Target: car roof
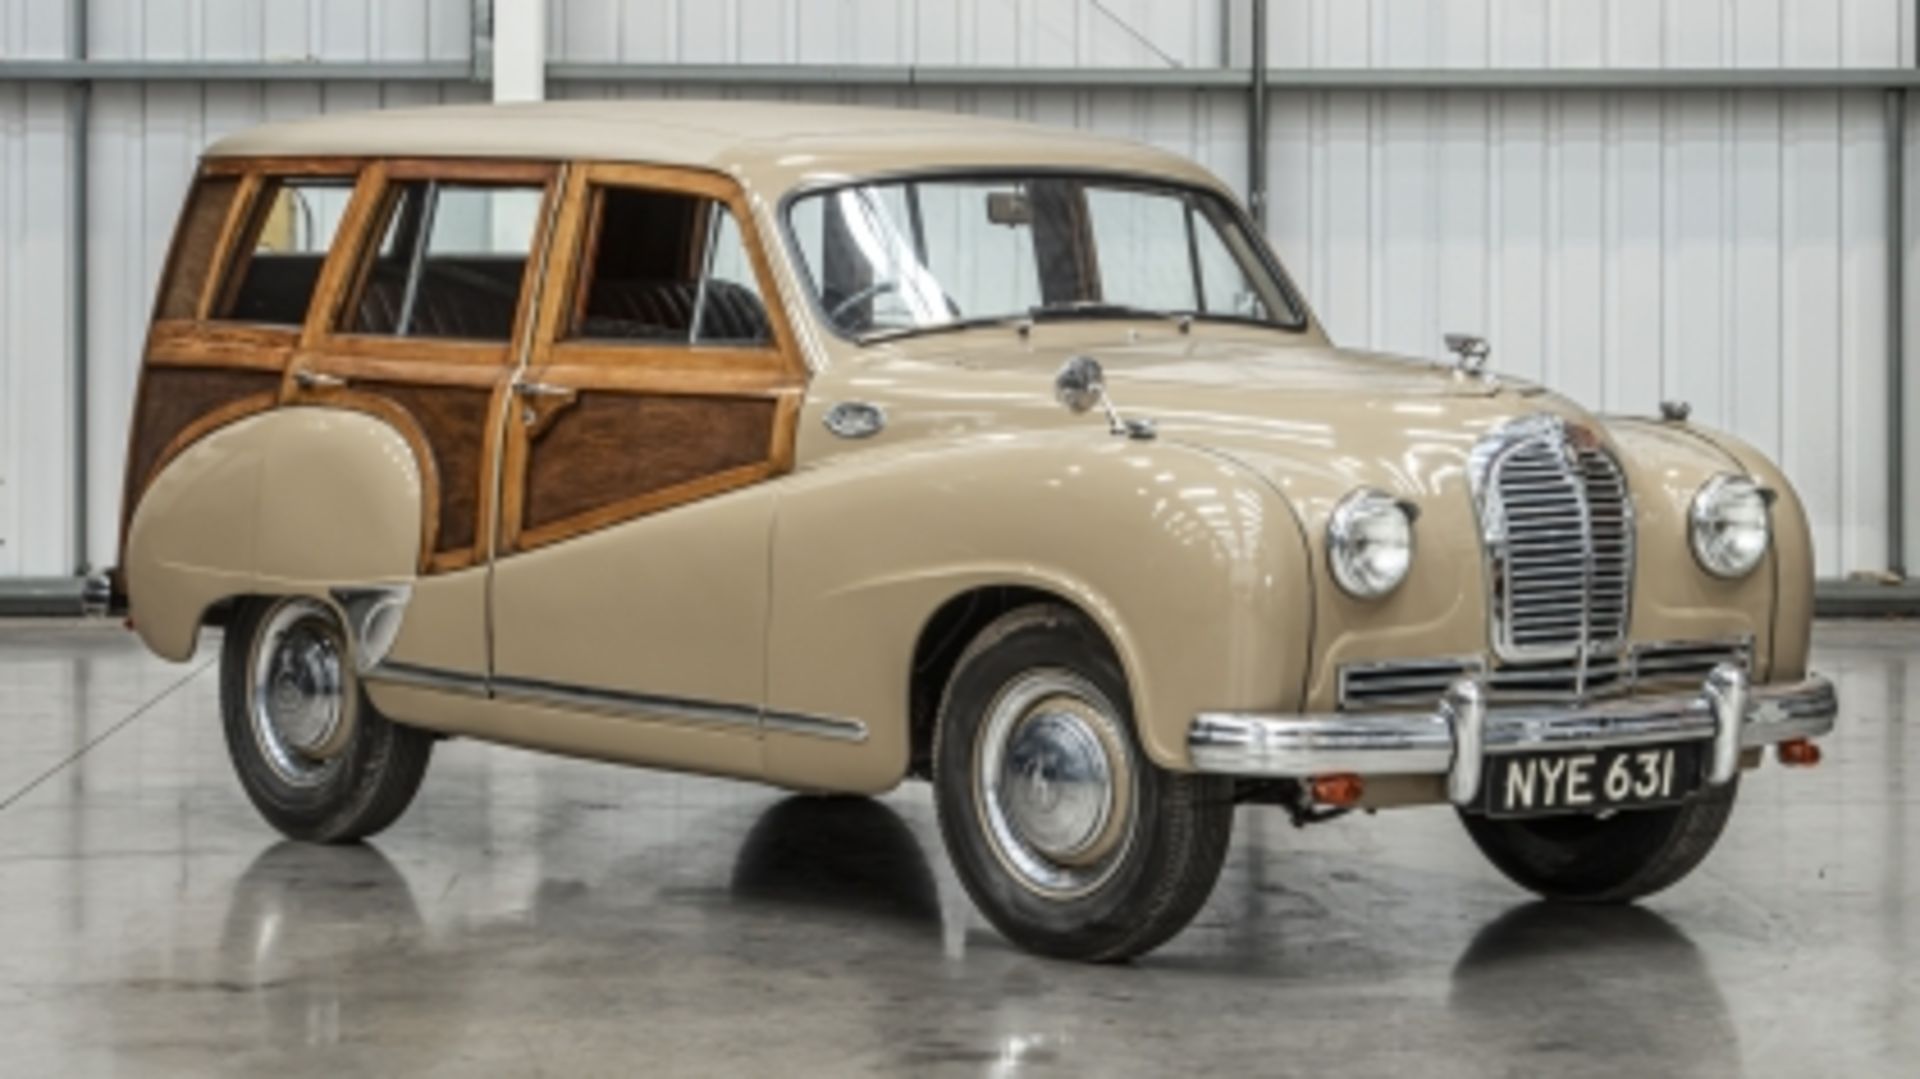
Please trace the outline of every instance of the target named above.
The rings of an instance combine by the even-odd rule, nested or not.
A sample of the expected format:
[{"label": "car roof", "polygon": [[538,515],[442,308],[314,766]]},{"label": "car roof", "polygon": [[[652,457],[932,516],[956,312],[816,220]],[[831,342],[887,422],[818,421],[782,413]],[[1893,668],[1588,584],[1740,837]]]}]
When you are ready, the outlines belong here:
[{"label": "car roof", "polygon": [[1155,174],[1219,187],[1210,173],[1179,155],[1131,141],[1013,120],[932,111],[760,101],[662,99],[654,100],[568,100],[535,103],[449,106],[331,114],[251,128],[219,139],[206,153],[215,157],[335,156],[476,158],[619,161],[700,168],[733,174],[765,188],[787,186],[812,178],[853,176],[930,168],[1072,167]]}]

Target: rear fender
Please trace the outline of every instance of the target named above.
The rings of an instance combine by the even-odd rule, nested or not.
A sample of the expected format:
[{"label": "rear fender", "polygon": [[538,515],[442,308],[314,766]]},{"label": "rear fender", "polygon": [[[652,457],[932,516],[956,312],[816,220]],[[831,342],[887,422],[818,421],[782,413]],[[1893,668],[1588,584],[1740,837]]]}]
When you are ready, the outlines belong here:
[{"label": "rear fender", "polygon": [[190,659],[206,610],[223,599],[250,594],[308,594],[339,604],[356,636],[356,659],[368,666],[391,644],[422,550],[422,477],[419,463],[405,438],[390,426],[361,412],[296,406],[252,416],[210,433],[171,460],[147,487],[131,518],[124,564],[130,611],[137,633],[152,651],[173,661]]}]

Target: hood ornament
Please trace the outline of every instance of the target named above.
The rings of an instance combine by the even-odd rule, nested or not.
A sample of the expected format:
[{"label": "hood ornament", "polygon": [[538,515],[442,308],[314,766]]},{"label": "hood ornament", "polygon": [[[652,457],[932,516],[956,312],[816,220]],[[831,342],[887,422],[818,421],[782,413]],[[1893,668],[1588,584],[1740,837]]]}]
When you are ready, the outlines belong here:
[{"label": "hood ornament", "polygon": [[1691,407],[1688,402],[1681,400],[1662,400],[1659,406],[1660,415],[1663,420],[1673,423],[1682,423],[1687,421],[1691,412]]},{"label": "hood ornament", "polygon": [[1143,419],[1122,419],[1106,391],[1103,369],[1097,360],[1084,354],[1071,357],[1062,365],[1054,381],[1056,399],[1071,412],[1078,414],[1085,413],[1097,405],[1102,407],[1108,420],[1110,433],[1138,440],[1153,439],[1156,433],[1153,422]]},{"label": "hood ornament", "polygon": [[1490,346],[1484,338],[1476,335],[1455,332],[1445,334],[1443,338],[1446,349],[1456,355],[1455,371],[1461,374],[1477,378],[1483,375],[1490,352]]}]

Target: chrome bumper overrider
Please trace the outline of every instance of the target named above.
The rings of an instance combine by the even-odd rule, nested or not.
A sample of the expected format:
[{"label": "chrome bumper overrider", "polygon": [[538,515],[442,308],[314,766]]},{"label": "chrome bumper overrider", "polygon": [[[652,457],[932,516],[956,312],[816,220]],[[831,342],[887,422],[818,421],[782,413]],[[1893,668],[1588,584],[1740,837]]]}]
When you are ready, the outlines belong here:
[{"label": "chrome bumper overrider", "polygon": [[1473,678],[1456,681],[1432,711],[1282,715],[1202,712],[1191,724],[1188,741],[1193,765],[1198,771],[1245,776],[1304,778],[1339,773],[1367,775],[1445,775],[1450,800],[1467,806],[1478,796],[1485,755],[1539,750],[1597,748],[1695,739],[1712,740],[1706,779],[1717,786],[1734,778],[1742,750],[1830,732],[1837,714],[1837,697],[1830,681],[1816,674],[1794,684],[1751,685],[1742,669],[1727,663],[1715,669],[1699,691],[1557,707],[1533,705],[1489,708],[1483,688]]}]

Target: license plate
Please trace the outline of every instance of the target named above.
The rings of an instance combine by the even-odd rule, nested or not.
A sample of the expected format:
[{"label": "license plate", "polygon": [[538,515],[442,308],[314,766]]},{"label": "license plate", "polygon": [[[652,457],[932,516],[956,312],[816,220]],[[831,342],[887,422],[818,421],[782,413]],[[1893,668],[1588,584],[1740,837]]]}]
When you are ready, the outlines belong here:
[{"label": "license plate", "polygon": [[1667,805],[1682,801],[1699,787],[1702,776],[1704,742],[1664,744],[1581,751],[1556,751],[1488,756],[1483,774],[1483,804],[1487,815],[1504,817],[1591,812],[1603,810]]}]

